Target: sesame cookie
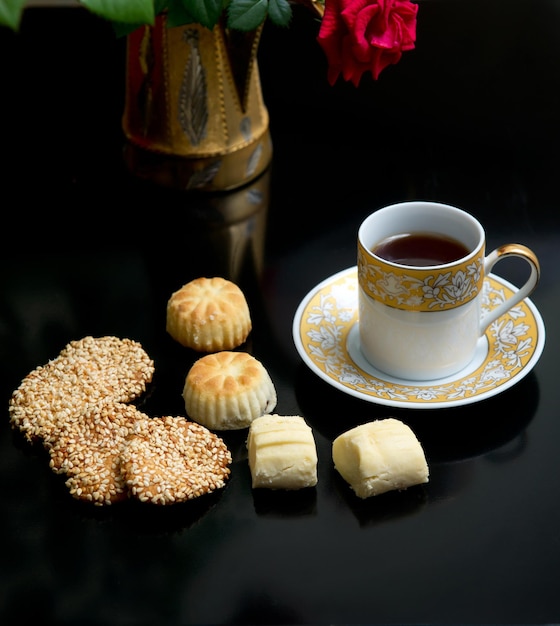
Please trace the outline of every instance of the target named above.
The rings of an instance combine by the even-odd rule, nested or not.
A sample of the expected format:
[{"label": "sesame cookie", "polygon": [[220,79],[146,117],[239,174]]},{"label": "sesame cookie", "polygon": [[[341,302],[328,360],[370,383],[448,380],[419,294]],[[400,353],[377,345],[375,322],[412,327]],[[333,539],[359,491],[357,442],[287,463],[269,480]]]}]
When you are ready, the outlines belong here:
[{"label": "sesame cookie", "polygon": [[91,502],[96,505],[104,505],[123,500],[128,497],[128,490],[121,473],[121,453],[128,437],[132,434],[139,423],[151,419],[132,405],[107,401],[99,405],[90,406],[80,418],[64,425],[61,429],[55,441],[45,444],[50,456],[50,467],[55,473],[67,475],[66,485],[74,498]]},{"label": "sesame cookie", "polygon": [[60,357],[67,363],[68,369],[76,379],[76,383],[82,388],[87,395],[93,392],[103,396],[111,397],[115,402],[130,402],[136,399],[144,393],[148,384],[152,379],[154,371],[154,364],[140,343],[127,338],[122,339],[114,336],[94,337],[90,336],[71,342],[61,351]]},{"label": "sesame cookie", "polygon": [[[79,417],[87,407],[88,398],[65,363],[60,357],[44,365],[37,368],[28,374],[11,396],[9,404],[10,422],[13,428],[19,429],[27,440],[32,442],[54,438],[62,425]],[[93,393],[89,399],[95,401],[100,399],[99,393]]]},{"label": "sesame cookie", "polygon": [[80,417],[88,407],[109,398],[117,402],[129,402],[139,397],[146,389],[153,376],[154,365],[140,344],[131,340],[108,336],[99,338],[88,337],[68,343],[57,357],[29,373],[13,393],[8,404],[11,426],[20,430],[28,441],[33,442],[39,440],[48,441],[55,438],[61,426]]},{"label": "sesame cookie", "polygon": [[50,467],[56,473],[71,473],[75,467],[87,464],[88,449],[95,447],[101,449],[105,449],[114,456],[119,455],[127,437],[134,433],[135,425],[142,420],[151,419],[132,405],[107,401],[100,404],[88,407],[80,417],[64,424],[59,430],[56,437],[48,441],[44,445],[50,456]]},{"label": "sesame cookie", "polygon": [[135,434],[128,439],[121,454],[121,472],[131,495],[143,502],[150,502],[157,505],[165,505],[190,500],[224,487],[230,474],[231,454],[223,440],[204,427],[181,417],[163,416],[140,422],[136,428]]}]

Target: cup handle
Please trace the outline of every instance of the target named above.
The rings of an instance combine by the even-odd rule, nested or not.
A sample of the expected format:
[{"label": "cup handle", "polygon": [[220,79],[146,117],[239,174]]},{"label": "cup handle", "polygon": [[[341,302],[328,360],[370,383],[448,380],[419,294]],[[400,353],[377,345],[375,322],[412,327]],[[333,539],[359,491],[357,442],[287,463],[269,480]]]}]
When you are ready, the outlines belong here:
[{"label": "cup handle", "polygon": [[482,335],[490,324],[532,293],[539,281],[540,277],[540,264],[534,252],[524,245],[511,243],[503,245],[491,252],[485,259],[484,268],[487,277],[495,264],[504,258],[513,256],[521,258],[528,262],[531,268],[531,272],[529,277],[523,286],[509,298],[500,305],[487,314],[481,319],[480,334]]}]

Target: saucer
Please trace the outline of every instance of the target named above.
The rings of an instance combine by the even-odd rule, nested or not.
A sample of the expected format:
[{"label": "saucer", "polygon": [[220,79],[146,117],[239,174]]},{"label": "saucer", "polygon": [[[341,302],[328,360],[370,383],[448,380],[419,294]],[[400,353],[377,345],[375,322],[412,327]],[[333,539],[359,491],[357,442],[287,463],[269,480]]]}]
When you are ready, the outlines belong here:
[{"label": "saucer", "polygon": [[[544,348],[545,332],[543,319],[530,299],[525,299],[489,326],[484,336],[479,340],[475,357],[467,367],[451,376],[424,382],[394,378],[376,369],[367,362],[360,350],[358,328],[358,296],[357,267],[352,267],[337,273],[321,282],[309,292],[299,305],[293,321],[293,338],[299,354],[307,366],[325,381],[343,392],[367,401],[395,407],[432,409],[451,407],[480,401],[502,392],[514,385],[530,372],[538,360]],[[483,309],[488,310],[494,309],[518,289],[502,278],[490,274],[484,281]]]}]

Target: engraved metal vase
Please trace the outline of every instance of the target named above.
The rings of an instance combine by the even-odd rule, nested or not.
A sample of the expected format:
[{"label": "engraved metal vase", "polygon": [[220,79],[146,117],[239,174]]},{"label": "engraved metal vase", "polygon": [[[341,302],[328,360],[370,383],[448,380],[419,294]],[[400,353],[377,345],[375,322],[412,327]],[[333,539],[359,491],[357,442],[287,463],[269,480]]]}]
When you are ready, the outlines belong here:
[{"label": "engraved metal vase", "polygon": [[122,125],[126,140],[124,155],[128,169],[136,176],[168,187],[189,190],[220,191],[233,189],[252,181],[269,166],[272,156],[268,111],[263,101],[257,58],[261,29],[247,33],[229,31],[220,24],[212,30],[193,24],[168,29],[163,15],[158,17],[155,25],[139,28],[127,37],[126,93]]}]

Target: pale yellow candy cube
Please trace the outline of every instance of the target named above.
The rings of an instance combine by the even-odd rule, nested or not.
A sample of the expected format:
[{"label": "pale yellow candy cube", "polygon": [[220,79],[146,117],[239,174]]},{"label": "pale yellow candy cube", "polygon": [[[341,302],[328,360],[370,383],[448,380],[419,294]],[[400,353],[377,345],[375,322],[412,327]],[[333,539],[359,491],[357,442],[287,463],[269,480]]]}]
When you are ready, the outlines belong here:
[{"label": "pale yellow candy cube", "polygon": [[429,482],[429,471],[424,452],[413,431],[405,423],[393,418],[387,418],[363,424],[345,432],[334,440],[332,448],[332,456],[335,468],[348,483],[359,498],[366,498],[393,490],[402,490],[414,485]]},{"label": "pale yellow candy cube", "polygon": [[317,452],[312,430],[300,416],[284,416],[267,414],[257,418],[250,425],[247,442],[248,456],[253,488],[262,488],[292,490],[315,486],[317,482]]}]

